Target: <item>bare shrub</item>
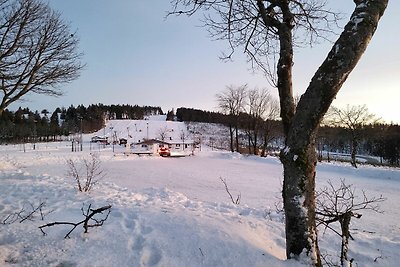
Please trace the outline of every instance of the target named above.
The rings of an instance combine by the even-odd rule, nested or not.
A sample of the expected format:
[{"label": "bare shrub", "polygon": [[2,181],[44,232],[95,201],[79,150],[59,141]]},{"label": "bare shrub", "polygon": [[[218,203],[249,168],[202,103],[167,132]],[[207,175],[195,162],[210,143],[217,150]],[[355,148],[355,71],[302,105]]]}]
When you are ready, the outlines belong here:
[{"label": "bare shrub", "polygon": [[[379,213],[383,213],[380,209],[378,203],[382,202],[386,199],[381,196],[369,198],[363,190],[362,192],[362,198],[358,198],[355,193],[355,189],[351,184],[347,185],[344,180],[341,180],[341,185],[337,188],[333,185],[331,181],[328,181],[328,186],[324,187],[321,191],[317,192],[316,211],[318,225],[325,225],[325,230],[329,229],[341,237],[341,253],[340,258],[341,266],[344,266],[349,263],[353,263],[353,259],[348,259],[347,253],[349,249],[349,239],[354,240],[350,232],[350,225],[352,217],[358,219],[362,217],[361,211],[366,210],[371,210]],[[333,228],[330,224],[338,222],[340,226],[340,232]]]},{"label": "bare shrub", "polygon": [[82,159],[80,163],[71,159],[67,159],[68,170],[67,175],[75,179],[77,185],[77,189],[81,192],[87,192],[91,190],[93,186],[99,182],[106,175],[101,165],[101,161],[96,154],[91,154],[91,158],[87,159],[86,158]]}]

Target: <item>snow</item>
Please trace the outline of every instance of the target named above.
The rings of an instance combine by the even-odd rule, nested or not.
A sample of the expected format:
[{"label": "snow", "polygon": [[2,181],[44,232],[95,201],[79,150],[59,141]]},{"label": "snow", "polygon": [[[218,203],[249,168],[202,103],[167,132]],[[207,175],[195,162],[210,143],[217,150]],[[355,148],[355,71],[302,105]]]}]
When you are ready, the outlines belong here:
[{"label": "snow", "polygon": [[290,147],[286,146],[283,150],[283,153],[287,155],[290,151]]},{"label": "snow", "polygon": [[165,120],[165,115],[160,115],[156,116],[151,116],[144,120],[110,120],[106,122],[106,126],[102,129],[90,135],[88,135],[83,140],[89,141],[92,136],[103,136],[108,137],[111,141],[115,136],[117,139],[121,138],[125,138],[135,143],[143,141],[145,139],[161,139],[160,133],[163,132],[165,135],[165,141],[171,142],[172,141],[177,142],[177,141],[181,142],[181,138],[182,132],[185,136],[185,140],[189,142],[189,134],[187,130],[187,127],[184,122],[168,121]]},{"label": "snow", "polygon": [[363,20],[364,22],[364,18],[362,17],[354,17],[352,20],[352,21],[354,24],[353,29],[352,27],[353,31],[357,29],[358,28],[358,24],[360,24]]},{"label": "snow", "polygon": [[[43,221],[37,213],[33,220],[0,225],[0,266],[286,266],[307,266],[303,263],[285,259],[284,217],[279,210],[281,204],[282,166],[276,157],[263,158],[222,151],[213,151],[205,146],[193,156],[181,158],[166,158],[153,156],[117,155],[108,147],[90,151],[89,142],[84,143],[83,152],[71,152],[70,142],[36,144],[36,150],[32,150],[32,146],[26,145],[26,154],[19,145],[0,145],[0,219],[1,223],[9,215],[45,202]],[[352,221],[351,228],[354,241],[350,241],[349,257],[359,266],[396,266],[400,243],[399,211],[400,169],[366,166],[354,169],[349,164],[321,163],[317,166],[317,187],[325,186],[328,179],[338,185],[343,178],[360,190],[365,190],[369,196],[384,196],[387,200],[380,205],[386,213],[380,214],[364,211],[361,219]],[[66,159],[90,158],[90,153],[97,153],[107,174],[89,193],[78,192],[73,179],[67,176]],[[86,235],[80,225],[67,240],[63,238],[71,227],[58,225],[46,229],[45,237],[37,227],[50,222],[59,221],[77,222],[83,219],[81,208],[90,204],[95,208],[112,204],[111,214],[102,227],[90,228]],[[340,238],[328,230],[319,229],[321,252],[337,262],[340,251]],[[235,206],[231,201],[219,177],[224,178],[234,198],[241,193],[241,203]],[[84,136],[84,140],[89,140],[91,136]]]}]

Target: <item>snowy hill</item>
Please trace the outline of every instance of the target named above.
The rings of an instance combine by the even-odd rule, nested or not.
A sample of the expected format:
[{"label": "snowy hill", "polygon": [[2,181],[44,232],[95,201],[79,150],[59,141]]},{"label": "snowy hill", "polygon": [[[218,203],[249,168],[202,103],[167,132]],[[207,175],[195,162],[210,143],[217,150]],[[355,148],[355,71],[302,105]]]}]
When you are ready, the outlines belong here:
[{"label": "snowy hill", "polygon": [[129,139],[131,143],[137,143],[147,139],[156,139],[160,140],[164,138],[168,141],[177,141],[181,140],[182,133],[190,139],[190,135],[184,122],[166,121],[165,116],[162,115],[158,116],[151,116],[144,120],[108,120],[104,128],[92,134],[91,136],[104,136],[111,140],[115,137],[117,141],[121,138]]},{"label": "snowy hill", "polygon": [[[277,158],[245,157],[239,154],[212,150],[205,147],[193,157],[175,158],[128,156],[115,156],[110,147],[96,151],[107,174],[89,193],[78,192],[73,178],[67,176],[67,159],[81,161],[92,153],[86,142],[82,152],[71,153],[69,141],[46,144],[37,144],[37,150],[27,149],[25,154],[19,145],[0,146],[0,222],[0,266],[230,266],[307,266],[295,261],[285,261],[285,245],[283,216],[279,209],[281,201],[282,166]],[[353,221],[351,228],[354,240],[350,242],[349,256],[353,258],[355,266],[398,266],[398,254],[400,250],[400,212],[398,208],[400,184],[400,169],[361,167],[355,169],[346,164],[323,164],[318,164],[317,187],[326,185],[328,178],[336,184],[342,178],[373,196],[383,195],[387,200],[381,204],[382,214],[363,212],[363,218]],[[92,228],[85,234],[81,225],[72,232],[68,240],[63,237],[72,227],[57,225],[47,228],[44,237],[38,227],[49,222],[62,221],[76,222],[82,219],[82,204],[96,208],[106,205],[112,205],[111,213],[103,226]],[[337,263],[340,241],[332,232],[320,229],[320,244],[323,255]],[[137,128],[146,132],[147,122],[133,122],[127,126],[116,121],[109,121],[120,136]],[[37,212],[31,220],[10,222],[10,214],[24,214],[41,203],[46,203],[42,208],[44,219]],[[219,177],[225,179],[233,195],[241,194],[241,204],[233,205]],[[157,121],[149,121],[149,132],[155,133],[159,125]]]}]

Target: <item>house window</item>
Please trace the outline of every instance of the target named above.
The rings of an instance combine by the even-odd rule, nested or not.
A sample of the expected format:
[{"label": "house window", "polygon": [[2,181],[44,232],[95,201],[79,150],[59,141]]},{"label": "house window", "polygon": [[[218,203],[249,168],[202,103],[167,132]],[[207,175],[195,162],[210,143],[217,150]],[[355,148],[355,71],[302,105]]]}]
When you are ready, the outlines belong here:
[{"label": "house window", "polygon": [[147,144],[142,144],[141,147],[143,148],[147,148],[148,147]]},{"label": "house window", "polygon": [[180,148],[180,144],[176,144],[176,148]]}]

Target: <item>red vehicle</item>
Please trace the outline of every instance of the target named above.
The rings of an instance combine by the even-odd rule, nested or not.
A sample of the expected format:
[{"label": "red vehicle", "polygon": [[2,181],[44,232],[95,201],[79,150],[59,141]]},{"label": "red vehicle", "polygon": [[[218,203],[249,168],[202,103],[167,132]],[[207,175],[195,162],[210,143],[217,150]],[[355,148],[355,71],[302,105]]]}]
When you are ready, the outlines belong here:
[{"label": "red vehicle", "polygon": [[158,151],[159,155],[165,157],[163,156],[168,156],[172,155],[170,153],[170,149],[167,147],[160,147]]}]

